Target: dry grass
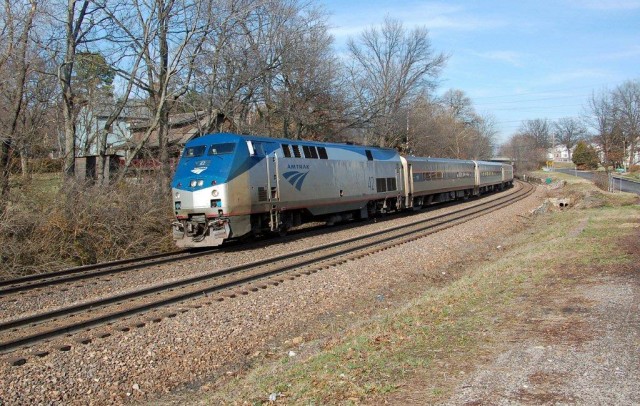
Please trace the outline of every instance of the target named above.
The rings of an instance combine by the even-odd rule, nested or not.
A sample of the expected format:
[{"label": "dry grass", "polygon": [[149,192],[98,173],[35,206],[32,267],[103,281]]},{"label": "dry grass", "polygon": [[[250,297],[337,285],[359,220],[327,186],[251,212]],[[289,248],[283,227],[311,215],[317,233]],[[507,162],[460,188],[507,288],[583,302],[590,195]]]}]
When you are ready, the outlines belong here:
[{"label": "dry grass", "polygon": [[62,268],[130,257],[147,253],[165,251],[172,248],[169,226],[171,216],[169,196],[164,196],[153,181],[141,181],[137,183],[125,183],[102,188],[70,183],[61,188],[61,180],[52,178],[48,181],[41,178],[15,188],[11,203],[0,220],[0,277],[5,278],[49,271]]},{"label": "dry grass", "polygon": [[[532,175],[541,179],[551,178],[551,183],[548,187],[548,193],[549,197],[568,197],[572,199],[572,205],[577,208],[584,209],[602,207],[617,207],[639,203],[638,195],[630,193],[611,193],[594,186],[592,182],[584,179],[558,172],[532,172]],[[563,186],[559,186],[561,182]]]}]

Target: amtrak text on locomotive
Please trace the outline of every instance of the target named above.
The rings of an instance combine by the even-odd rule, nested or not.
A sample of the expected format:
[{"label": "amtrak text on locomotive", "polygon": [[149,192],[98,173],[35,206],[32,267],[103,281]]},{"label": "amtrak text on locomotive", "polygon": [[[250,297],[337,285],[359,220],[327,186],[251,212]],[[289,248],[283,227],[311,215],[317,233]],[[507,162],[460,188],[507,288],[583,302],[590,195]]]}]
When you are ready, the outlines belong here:
[{"label": "amtrak text on locomotive", "polygon": [[303,164],[288,164],[287,169],[309,169],[309,165]]}]

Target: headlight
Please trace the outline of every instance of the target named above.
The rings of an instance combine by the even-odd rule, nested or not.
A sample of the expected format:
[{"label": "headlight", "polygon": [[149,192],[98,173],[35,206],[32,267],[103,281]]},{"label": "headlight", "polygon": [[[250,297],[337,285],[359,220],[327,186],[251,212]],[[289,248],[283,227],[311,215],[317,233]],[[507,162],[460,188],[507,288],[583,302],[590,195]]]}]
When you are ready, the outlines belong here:
[{"label": "headlight", "polygon": [[197,186],[200,187],[204,186],[203,185],[203,180],[198,180],[197,182]]},{"label": "headlight", "polygon": [[190,187],[196,187],[197,183],[197,181],[195,180],[191,180],[190,183]]},{"label": "headlight", "polygon": [[180,192],[176,192],[175,195],[175,199],[179,199],[180,197]]},{"label": "headlight", "polygon": [[219,196],[217,195],[219,194],[218,191],[215,189],[213,189],[211,193],[213,197]]}]

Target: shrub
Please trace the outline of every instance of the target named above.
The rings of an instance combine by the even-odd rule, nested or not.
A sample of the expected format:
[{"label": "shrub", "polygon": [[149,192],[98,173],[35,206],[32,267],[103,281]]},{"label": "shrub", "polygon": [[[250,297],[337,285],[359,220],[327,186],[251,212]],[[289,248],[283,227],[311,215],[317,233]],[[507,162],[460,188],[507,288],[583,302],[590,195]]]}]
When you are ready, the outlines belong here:
[{"label": "shrub", "polygon": [[[28,159],[28,173],[57,173],[63,171],[63,159],[59,158],[50,158],[47,157],[43,158],[32,158]],[[12,157],[9,168],[12,174],[20,174],[22,171],[21,161],[19,157]]]},{"label": "shrub", "polygon": [[62,159],[46,158],[34,158],[29,161],[30,168],[28,169],[33,173],[55,173],[63,171],[63,163],[64,163]]},{"label": "shrub", "polygon": [[170,196],[163,194],[157,184],[148,180],[140,180],[135,183],[123,183],[103,188],[88,186],[79,183],[69,182],[56,193],[30,184],[14,196],[7,209],[0,219],[0,269],[5,270],[3,277],[12,277],[69,267],[132,257],[171,250],[173,246],[169,224],[172,218],[170,207]]}]

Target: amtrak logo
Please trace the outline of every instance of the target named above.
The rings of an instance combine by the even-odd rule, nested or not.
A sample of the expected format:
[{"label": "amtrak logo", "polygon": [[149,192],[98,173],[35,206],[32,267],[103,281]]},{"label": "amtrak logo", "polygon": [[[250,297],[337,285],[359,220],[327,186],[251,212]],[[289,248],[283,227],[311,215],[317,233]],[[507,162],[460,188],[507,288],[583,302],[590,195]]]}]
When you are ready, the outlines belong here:
[{"label": "amtrak logo", "polygon": [[283,173],[284,178],[288,180],[289,183],[293,186],[299,191],[300,191],[303,183],[305,179],[309,172],[290,171],[288,172]]},{"label": "amtrak logo", "polygon": [[208,168],[206,167],[198,167],[193,169],[192,168],[191,172],[198,175],[200,174]]}]

